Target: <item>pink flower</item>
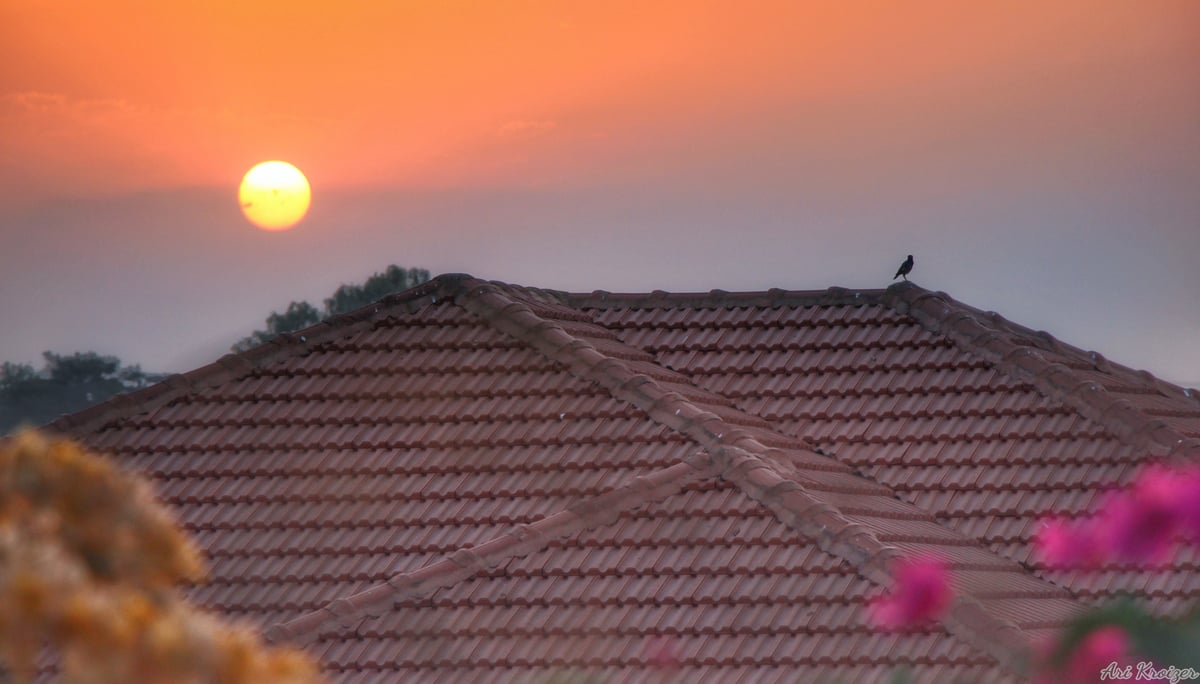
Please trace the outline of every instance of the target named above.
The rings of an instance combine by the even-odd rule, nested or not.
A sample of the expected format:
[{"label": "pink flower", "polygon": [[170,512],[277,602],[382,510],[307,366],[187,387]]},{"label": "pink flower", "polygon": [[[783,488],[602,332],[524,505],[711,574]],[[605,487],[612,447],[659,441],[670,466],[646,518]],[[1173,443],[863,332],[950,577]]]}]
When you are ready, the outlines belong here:
[{"label": "pink flower", "polygon": [[891,631],[904,629],[939,619],[949,610],[954,598],[954,591],[951,585],[948,564],[936,558],[900,559],[893,568],[894,583],[891,594],[875,601],[869,608],[870,621],[879,629]]},{"label": "pink flower", "polygon": [[1097,516],[1090,521],[1073,523],[1054,519],[1045,521],[1036,534],[1034,542],[1041,561],[1051,568],[1092,568],[1112,559],[1148,566],[1159,565],[1169,558],[1177,538],[1182,534],[1200,545],[1200,468],[1193,467],[1183,472],[1162,466],[1152,466],[1142,471],[1131,486],[1106,498]]},{"label": "pink flower", "polygon": [[1062,519],[1049,519],[1044,521],[1035,534],[1034,544],[1041,561],[1050,568],[1089,568],[1098,566],[1103,560],[1104,551],[1093,521],[1072,522]]},{"label": "pink flower", "polygon": [[1120,626],[1109,625],[1095,629],[1078,642],[1068,653],[1059,654],[1064,645],[1055,638],[1044,639],[1034,645],[1036,669],[1033,680],[1034,684],[1090,684],[1094,682],[1127,680],[1133,678],[1132,668],[1127,672],[1121,670],[1130,666],[1131,656],[1129,637]]},{"label": "pink flower", "polygon": [[1065,671],[1067,682],[1093,682],[1100,680],[1100,673],[1113,663],[1122,664],[1129,656],[1129,639],[1125,631],[1120,626],[1110,625],[1092,631],[1078,643],[1067,661]]},{"label": "pink flower", "polygon": [[1149,467],[1142,472],[1132,487],[1113,496],[1101,512],[1098,521],[1108,548],[1116,558],[1145,565],[1156,565],[1166,560],[1172,550],[1175,538],[1182,528],[1183,517],[1182,513],[1187,497],[1182,485],[1184,481],[1179,472],[1162,467]]},{"label": "pink flower", "polygon": [[1178,487],[1180,497],[1179,508],[1181,531],[1192,544],[1200,545],[1200,467],[1193,466],[1181,473],[1179,478]]}]

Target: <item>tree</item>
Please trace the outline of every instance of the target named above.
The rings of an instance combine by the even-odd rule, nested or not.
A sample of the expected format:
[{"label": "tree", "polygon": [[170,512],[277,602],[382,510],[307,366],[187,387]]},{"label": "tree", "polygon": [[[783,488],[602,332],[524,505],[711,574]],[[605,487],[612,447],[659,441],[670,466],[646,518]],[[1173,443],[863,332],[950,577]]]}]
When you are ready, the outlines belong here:
[{"label": "tree", "polygon": [[262,344],[281,334],[298,330],[316,324],[322,320],[321,314],[313,305],[306,301],[292,301],[284,313],[273,312],[266,318],[266,329],[256,331],[233,346],[233,351],[242,351]]},{"label": "tree", "polygon": [[68,356],[46,351],[43,355],[45,362],[45,372],[51,381],[64,385],[75,385],[116,379],[121,363],[116,356],[102,356],[94,352],[78,352]]},{"label": "tree", "polygon": [[64,681],[100,684],[111,682],[280,682],[306,684],[322,681],[315,664],[301,652],[285,648],[268,648],[251,629],[232,626],[188,603],[174,587],[179,581],[199,582],[206,572],[198,550],[177,526],[170,513],[155,500],[147,482],[67,440],[49,439],[31,431],[0,442],[0,672],[22,683],[36,676],[38,654],[45,645],[54,652]]},{"label": "tree", "polygon": [[405,269],[393,264],[381,273],[375,273],[360,285],[342,284],[324,303],[323,312],[307,301],[293,301],[284,313],[273,312],[266,318],[266,328],[255,332],[234,344],[231,349],[236,352],[244,351],[264,343],[283,333],[292,332],[315,324],[331,316],[356,310],[373,303],[390,294],[406,290],[429,280],[430,271],[415,268]]},{"label": "tree", "polygon": [[142,388],[160,380],[164,376],[143,372],[139,365],[126,366],[115,356],[102,355],[92,351],[61,354],[48,351],[42,353],[45,363],[39,371],[29,364],[7,363],[0,365],[0,435],[22,423],[41,424],[62,414],[75,412],[120,393]]},{"label": "tree", "polygon": [[0,367],[0,395],[20,395],[26,392],[30,384],[39,378],[38,374],[32,365],[8,362],[4,362]]},{"label": "tree", "polygon": [[126,366],[120,369],[117,374],[117,378],[127,390],[138,389],[154,384],[162,379],[162,374],[157,374],[147,373],[142,370],[139,363],[131,366]]},{"label": "tree", "polygon": [[429,280],[431,275],[427,270],[412,268],[407,270],[393,264],[381,273],[375,273],[361,285],[342,285],[324,302],[326,317],[355,310],[373,303],[390,294],[406,290]]}]

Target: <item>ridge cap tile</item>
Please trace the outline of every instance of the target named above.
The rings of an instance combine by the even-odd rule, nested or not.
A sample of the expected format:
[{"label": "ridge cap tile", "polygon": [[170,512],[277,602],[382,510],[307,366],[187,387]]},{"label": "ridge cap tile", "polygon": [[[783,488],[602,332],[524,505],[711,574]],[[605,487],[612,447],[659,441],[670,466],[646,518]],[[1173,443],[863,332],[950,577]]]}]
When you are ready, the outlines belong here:
[{"label": "ridge cap tile", "polygon": [[648,293],[618,292],[595,290],[589,293],[558,292],[562,304],[578,309],[598,308],[667,309],[701,309],[740,308],[754,306],[773,308],[788,306],[854,306],[878,304],[881,296],[886,292],[882,289],[853,289],[837,286],[832,286],[822,290],[789,290],[776,288],[760,291],[732,292],[717,288],[708,291],[670,292],[658,289]]}]

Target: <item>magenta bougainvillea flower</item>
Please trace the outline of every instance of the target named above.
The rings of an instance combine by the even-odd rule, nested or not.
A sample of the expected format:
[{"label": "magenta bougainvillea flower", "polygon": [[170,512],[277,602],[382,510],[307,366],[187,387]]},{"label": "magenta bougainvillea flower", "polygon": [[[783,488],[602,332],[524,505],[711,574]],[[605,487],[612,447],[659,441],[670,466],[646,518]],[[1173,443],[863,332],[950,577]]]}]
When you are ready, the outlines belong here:
[{"label": "magenta bougainvillea flower", "polygon": [[1192,467],[1180,475],[1177,485],[1180,496],[1178,503],[1179,521],[1182,534],[1190,543],[1200,545],[1200,468]]},{"label": "magenta bougainvillea flower", "polygon": [[1054,568],[1089,568],[1097,566],[1104,558],[1105,552],[1093,521],[1083,521],[1073,522],[1065,519],[1051,518],[1043,522],[1034,539],[1035,546],[1043,563]]},{"label": "magenta bougainvillea flower", "polygon": [[1134,659],[1132,641],[1121,626],[1105,625],[1093,630],[1078,642],[1065,654],[1059,654],[1063,644],[1054,637],[1041,641],[1034,646],[1035,670],[1032,684],[1089,684],[1111,680],[1134,679],[1133,670],[1123,671]]},{"label": "magenta bougainvillea flower", "polygon": [[1186,480],[1180,472],[1161,467],[1151,467],[1142,472],[1132,487],[1114,496],[1103,508],[1098,523],[1103,530],[1111,556],[1119,560],[1145,565],[1156,565],[1165,561],[1170,554],[1175,540],[1182,527],[1183,503],[1188,497],[1182,486]]},{"label": "magenta bougainvillea flower", "polygon": [[903,559],[895,563],[892,574],[895,581],[891,593],[875,601],[869,608],[870,621],[878,628],[889,631],[905,630],[940,618],[948,611],[954,600],[954,590],[951,584],[950,570],[946,562],[938,558],[926,557],[920,558]]},{"label": "magenta bougainvillea flower", "polygon": [[1093,682],[1100,679],[1103,671],[1114,664],[1120,666],[1128,659],[1130,651],[1130,639],[1120,626],[1110,625],[1095,630],[1082,639],[1072,652],[1066,665],[1066,682]]},{"label": "magenta bougainvillea flower", "polygon": [[1200,468],[1192,467],[1182,471],[1157,465],[1144,469],[1131,486],[1106,498],[1097,515],[1089,519],[1071,522],[1055,518],[1046,519],[1035,533],[1034,544],[1040,561],[1052,568],[1092,568],[1109,561],[1154,567],[1168,560],[1180,536],[1200,545]]},{"label": "magenta bougainvillea flower", "polygon": [[[1095,629],[1085,636],[1067,653],[1060,656],[1056,655],[1061,647],[1057,639],[1052,638],[1037,644],[1035,648],[1037,663],[1033,684],[1091,684],[1098,681],[1131,679],[1132,672],[1127,676],[1115,669],[1128,666],[1131,660],[1131,640],[1123,628],[1112,624]],[[1104,676],[1107,671],[1113,676]]]}]

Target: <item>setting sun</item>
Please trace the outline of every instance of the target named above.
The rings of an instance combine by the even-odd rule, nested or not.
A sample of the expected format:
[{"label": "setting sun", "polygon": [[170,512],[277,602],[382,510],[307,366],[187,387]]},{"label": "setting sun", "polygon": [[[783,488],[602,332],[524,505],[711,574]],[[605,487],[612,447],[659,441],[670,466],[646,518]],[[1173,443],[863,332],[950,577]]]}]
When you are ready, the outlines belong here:
[{"label": "setting sun", "polygon": [[286,230],[296,225],[307,214],[311,201],[311,191],[307,178],[294,166],[284,161],[266,161],[256,165],[245,174],[238,191],[239,204],[246,218],[257,227],[270,231]]}]

